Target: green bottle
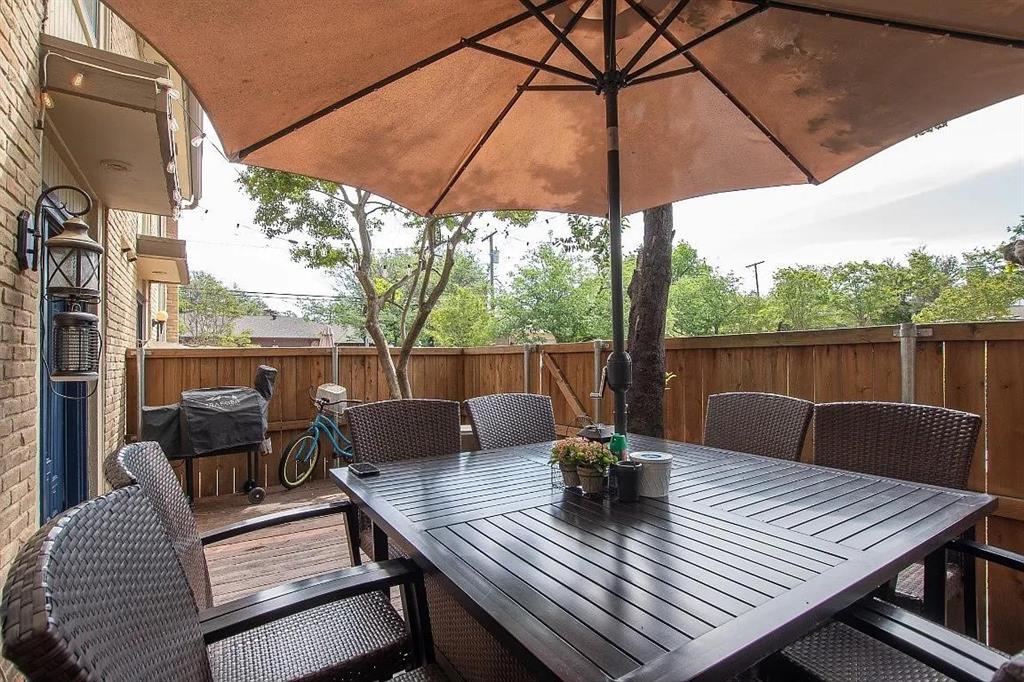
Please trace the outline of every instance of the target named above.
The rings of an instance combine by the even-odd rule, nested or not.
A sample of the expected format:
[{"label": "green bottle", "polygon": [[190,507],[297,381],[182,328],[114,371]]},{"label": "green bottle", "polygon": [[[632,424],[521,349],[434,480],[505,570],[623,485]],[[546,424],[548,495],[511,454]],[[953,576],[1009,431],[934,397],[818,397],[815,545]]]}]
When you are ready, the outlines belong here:
[{"label": "green bottle", "polygon": [[609,444],[609,449],[616,457],[617,461],[625,461],[627,445],[625,434],[614,434]]}]

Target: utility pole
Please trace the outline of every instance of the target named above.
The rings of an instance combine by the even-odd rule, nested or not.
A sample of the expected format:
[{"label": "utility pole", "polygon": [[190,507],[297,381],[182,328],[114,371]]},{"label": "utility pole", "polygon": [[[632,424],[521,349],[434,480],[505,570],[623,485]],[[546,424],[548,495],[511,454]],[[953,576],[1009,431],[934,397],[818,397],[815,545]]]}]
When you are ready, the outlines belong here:
[{"label": "utility pole", "polygon": [[761,295],[760,293],[759,280],[758,265],[764,264],[764,260],[747,265],[746,268],[753,268],[755,280],[755,287],[757,296],[759,299]]},{"label": "utility pole", "polygon": [[496,253],[494,250],[493,241],[496,231],[492,231],[490,234],[482,238],[488,240],[489,265],[489,281],[490,285],[489,292],[489,306],[493,309],[494,305],[495,283],[495,275]]}]

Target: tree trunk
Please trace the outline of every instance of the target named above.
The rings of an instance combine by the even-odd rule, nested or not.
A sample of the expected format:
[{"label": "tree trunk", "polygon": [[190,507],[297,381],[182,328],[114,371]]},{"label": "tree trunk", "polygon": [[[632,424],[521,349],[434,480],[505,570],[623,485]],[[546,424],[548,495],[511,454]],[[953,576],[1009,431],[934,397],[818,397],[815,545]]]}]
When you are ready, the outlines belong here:
[{"label": "tree trunk", "polygon": [[[377,311],[373,310],[372,306],[368,306],[367,314],[364,326],[374,343],[378,356],[378,361],[387,381],[391,399],[399,399],[403,396],[395,365],[392,359],[388,342],[380,327]],[[359,399],[368,400],[368,396]]]},{"label": "tree trunk", "polygon": [[399,360],[396,370],[398,383],[401,391],[401,397],[405,399],[409,399],[413,398],[413,394],[408,368],[411,355],[411,348],[408,352],[404,347],[400,353]]},{"label": "tree trunk", "polygon": [[630,306],[628,347],[633,360],[633,383],[628,395],[628,431],[662,438],[664,431],[663,407],[665,383],[665,329],[672,270],[671,262],[673,230],[672,205],[668,204],[644,211],[644,235],[636,269],[629,287]]}]

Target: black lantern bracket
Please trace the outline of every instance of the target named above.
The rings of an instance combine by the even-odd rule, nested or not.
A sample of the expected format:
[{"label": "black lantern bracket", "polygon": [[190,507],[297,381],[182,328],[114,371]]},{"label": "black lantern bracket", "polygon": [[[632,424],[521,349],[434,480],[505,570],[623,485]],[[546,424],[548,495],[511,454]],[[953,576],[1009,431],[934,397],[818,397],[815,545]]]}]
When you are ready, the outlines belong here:
[{"label": "black lantern bracket", "polygon": [[[19,213],[17,223],[17,236],[16,253],[21,270],[39,271],[39,256],[42,250],[43,230],[42,212],[44,204],[47,200],[59,210],[73,217],[80,217],[88,214],[92,209],[92,199],[87,192],[78,187],[69,185],[57,185],[44,189],[36,199],[33,213],[24,210]],[[85,200],[85,209],[73,209],[69,202],[60,199],[54,194],[60,191],[70,191]]]}]

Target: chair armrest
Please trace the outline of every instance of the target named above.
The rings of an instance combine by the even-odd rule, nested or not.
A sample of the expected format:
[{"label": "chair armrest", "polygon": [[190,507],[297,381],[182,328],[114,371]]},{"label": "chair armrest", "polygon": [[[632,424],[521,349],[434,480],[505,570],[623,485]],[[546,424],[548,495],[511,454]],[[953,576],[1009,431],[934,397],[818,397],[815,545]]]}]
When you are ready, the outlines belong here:
[{"label": "chair armrest", "polygon": [[342,599],[421,580],[423,576],[415,563],[406,558],[376,563],[371,563],[281,585],[200,612],[200,625],[207,645],[294,614]]},{"label": "chair armrest", "polygon": [[321,504],[268,514],[218,528],[201,535],[200,539],[203,546],[258,530],[276,526],[282,524],[345,512],[355,506],[348,500],[339,500]]},{"label": "chair armrest", "polygon": [[990,682],[996,671],[1010,658],[978,642],[910,612],[876,598],[868,598],[857,603],[837,616],[839,620],[920,661],[955,680],[962,682]]},{"label": "chair armrest", "polygon": [[1024,555],[990,545],[967,539],[956,539],[947,543],[946,548],[952,551],[958,552],[1004,566],[1014,570],[1024,572]]}]

